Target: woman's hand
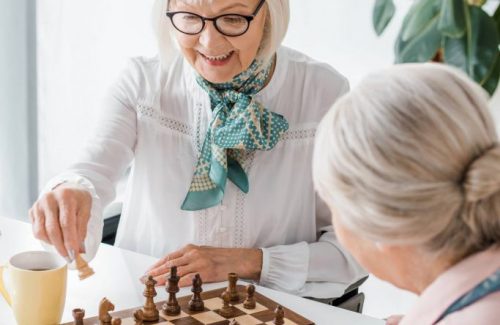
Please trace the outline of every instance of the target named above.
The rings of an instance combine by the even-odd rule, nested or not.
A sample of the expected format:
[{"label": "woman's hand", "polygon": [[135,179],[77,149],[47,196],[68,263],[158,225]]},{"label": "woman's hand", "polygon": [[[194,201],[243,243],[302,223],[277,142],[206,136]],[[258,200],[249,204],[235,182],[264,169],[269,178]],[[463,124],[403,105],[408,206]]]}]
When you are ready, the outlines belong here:
[{"label": "woman's hand", "polygon": [[37,201],[33,205],[29,212],[33,233],[36,238],[53,245],[61,256],[65,257],[69,261],[73,260],[77,252],[84,252],[83,244],[87,231],[87,225],[90,215],[90,211],[92,203],[92,198],[90,194],[84,187],[74,184],[63,183],[51,191],[46,193]]},{"label": "woman's hand", "polygon": [[404,316],[405,315],[393,315],[386,319],[386,325],[398,325]]},{"label": "woman's hand", "polygon": [[197,246],[189,244],[181,249],[169,254],[162,258],[147,271],[145,276],[141,280],[150,275],[154,277],[158,285],[163,285],[166,281],[166,277],[172,266],[177,266],[177,273],[180,277],[179,286],[187,286],[191,285],[193,276],[198,272],[205,283],[214,282],[226,281],[228,273],[235,272],[240,278],[256,280],[260,279],[260,274],[262,267],[262,251],[258,249],[234,248],[220,248],[204,246]]}]

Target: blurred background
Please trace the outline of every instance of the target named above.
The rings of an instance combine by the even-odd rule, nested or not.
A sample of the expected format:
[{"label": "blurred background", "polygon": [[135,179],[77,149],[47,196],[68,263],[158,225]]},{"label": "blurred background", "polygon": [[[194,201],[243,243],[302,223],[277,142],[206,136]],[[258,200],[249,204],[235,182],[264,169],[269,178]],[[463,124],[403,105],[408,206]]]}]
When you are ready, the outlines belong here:
[{"label": "blurred background", "polygon": [[[27,211],[37,197],[40,189],[50,178],[63,170],[75,159],[94,126],[99,113],[99,103],[107,89],[124,66],[128,58],[134,56],[154,56],[156,50],[150,19],[152,0],[0,0],[0,215],[27,221]],[[382,36],[377,38],[372,25],[372,11],[375,0],[291,0],[291,23],[284,44],[301,51],[320,61],[325,61],[347,76],[353,86],[369,71],[394,63],[393,44],[404,16],[413,0],[396,0],[397,14]],[[365,313],[378,317],[405,310],[414,297],[384,286],[386,295],[395,295],[401,299],[392,299],[389,308],[383,299],[367,299]],[[500,92],[496,91],[490,103],[496,116],[500,107]],[[384,283],[371,281],[366,289],[379,292]],[[120,208],[119,202],[106,212],[111,216]]]}]

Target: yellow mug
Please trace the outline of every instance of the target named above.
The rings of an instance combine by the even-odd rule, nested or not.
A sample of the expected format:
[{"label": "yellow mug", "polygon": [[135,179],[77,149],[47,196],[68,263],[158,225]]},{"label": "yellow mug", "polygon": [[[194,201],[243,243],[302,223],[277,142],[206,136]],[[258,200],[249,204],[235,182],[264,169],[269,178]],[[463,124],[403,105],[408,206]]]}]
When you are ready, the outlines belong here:
[{"label": "yellow mug", "polygon": [[11,257],[7,264],[0,268],[0,291],[12,309],[18,325],[51,325],[60,324],[65,304],[67,275],[67,265],[64,259],[53,253],[42,251],[29,251],[20,253]]}]

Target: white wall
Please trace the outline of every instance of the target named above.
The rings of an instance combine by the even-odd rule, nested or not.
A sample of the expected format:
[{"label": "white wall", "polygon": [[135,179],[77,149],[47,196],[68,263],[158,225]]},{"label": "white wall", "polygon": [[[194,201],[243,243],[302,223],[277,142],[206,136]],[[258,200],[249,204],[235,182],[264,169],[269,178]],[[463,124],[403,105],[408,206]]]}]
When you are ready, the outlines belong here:
[{"label": "white wall", "polygon": [[34,46],[35,42],[34,25],[34,12],[33,1],[23,0],[3,0],[0,4],[0,143],[0,216],[8,216],[20,219],[26,219],[28,209],[35,197],[37,190],[36,149],[33,143],[36,133],[34,83],[33,81],[36,77],[34,63]]},{"label": "white wall", "polygon": [[150,20],[152,0],[88,0],[82,1],[52,0],[39,2],[38,15],[39,105],[40,109],[39,120],[39,146],[40,186],[44,185],[49,178],[60,172],[73,161],[86,140],[96,121],[100,101],[107,88],[113,81],[129,57],[140,55],[155,55],[155,47]]}]

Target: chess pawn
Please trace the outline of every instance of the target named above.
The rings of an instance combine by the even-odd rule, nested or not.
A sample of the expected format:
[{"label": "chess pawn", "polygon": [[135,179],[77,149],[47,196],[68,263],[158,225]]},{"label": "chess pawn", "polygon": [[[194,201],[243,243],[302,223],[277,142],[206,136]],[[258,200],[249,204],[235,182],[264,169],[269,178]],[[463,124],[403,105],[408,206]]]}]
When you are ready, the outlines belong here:
[{"label": "chess pawn", "polygon": [[180,279],[177,275],[177,267],[173,266],[171,269],[170,276],[168,279],[168,284],[167,291],[169,295],[168,301],[162,306],[162,309],[165,314],[169,316],[175,316],[180,314],[181,309],[176,298],[176,294],[179,290],[178,283]]},{"label": "chess pawn", "polygon": [[72,314],[74,319],[74,325],[84,325],[83,320],[85,316],[85,310],[83,309],[77,308],[72,310]]},{"label": "chess pawn", "polygon": [[193,277],[192,282],[192,287],[191,292],[192,290],[193,294],[190,301],[189,302],[189,310],[194,311],[203,311],[204,309],[204,303],[202,299],[201,300],[202,284],[202,280],[199,274],[197,274]]},{"label": "chess pawn", "polygon": [[249,309],[255,309],[256,307],[256,302],[254,296],[255,290],[255,286],[251,284],[246,287],[247,296],[246,299],[243,304],[244,308]]},{"label": "chess pawn", "polygon": [[135,325],[143,325],[143,320],[144,320],[143,316],[143,312],[142,309],[138,309],[140,310],[136,310],[133,315],[134,317]]},{"label": "chess pawn", "polygon": [[275,318],[273,323],[276,325],[283,325],[284,323],[284,311],[282,307],[283,306],[278,305],[275,310]]},{"label": "chess pawn", "polygon": [[223,305],[221,309],[219,310],[219,314],[224,317],[228,318],[232,316],[233,315],[233,311],[231,306],[230,305],[230,296],[228,292],[227,291],[223,291],[223,292],[221,295],[221,297],[223,301]]},{"label": "chess pawn", "polygon": [[239,294],[238,294],[236,285],[238,280],[238,275],[235,273],[229,273],[228,276],[228,282],[229,282],[228,286],[226,290],[229,294],[230,301],[234,302],[238,302],[239,300]]},{"label": "chess pawn", "polygon": [[93,270],[88,264],[81,256],[82,255],[78,254],[75,259],[75,264],[76,268],[78,271],[78,275],[80,280],[83,280],[89,277],[94,274]]},{"label": "chess pawn", "polygon": [[143,296],[146,297],[146,301],[142,309],[143,315],[143,320],[148,321],[155,321],[159,320],[159,312],[154,302],[154,297],[158,294],[154,288],[157,282],[150,275],[145,283],[146,287],[143,293]]}]

